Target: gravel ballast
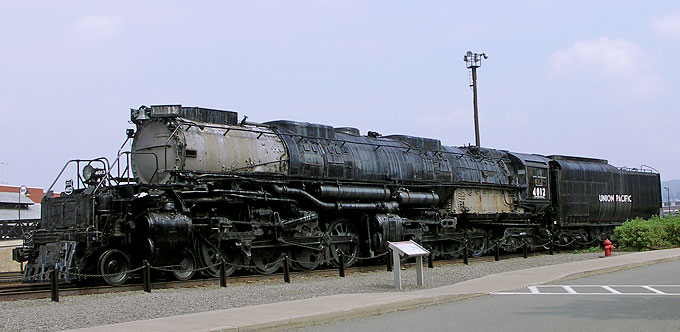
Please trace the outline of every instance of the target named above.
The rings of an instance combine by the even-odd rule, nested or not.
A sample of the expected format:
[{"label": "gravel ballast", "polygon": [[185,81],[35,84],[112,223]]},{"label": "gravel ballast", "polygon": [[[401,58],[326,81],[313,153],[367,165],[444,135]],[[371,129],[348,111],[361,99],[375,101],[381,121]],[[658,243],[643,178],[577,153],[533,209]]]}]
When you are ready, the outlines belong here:
[{"label": "gravel ballast", "polygon": [[[384,271],[348,273],[346,279],[335,276],[309,276],[294,275],[289,285],[280,280],[262,280],[254,282],[231,283],[225,289],[215,285],[191,288],[155,289],[149,294],[142,291],[75,296],[62,296],[57,304],[48,299],[9,301],[0,302],[0,331],[55,331],[193,313],[293,300],[339,294],[387,292],[394,292],[393,273]],[[601,253],[557,253],[553,256],[538,254],[525,258],[505,258],[498,262],[472,260],[468,266],[461,264],[443,264],[431,269],[424,268],[424,288],[431,288],[444,286],[501,272],[600,258]],[[415,268],[411,267],[402,272],[402,284],[405,291],[423,289],[415,286]]]}]

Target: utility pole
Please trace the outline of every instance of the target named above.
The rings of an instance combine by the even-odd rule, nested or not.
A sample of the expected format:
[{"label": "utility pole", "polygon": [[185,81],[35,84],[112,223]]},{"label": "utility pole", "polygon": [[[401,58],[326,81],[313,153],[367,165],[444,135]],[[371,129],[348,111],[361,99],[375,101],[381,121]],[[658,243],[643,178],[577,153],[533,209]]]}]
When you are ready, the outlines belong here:
[{"label": "utility pole", "polygon": [[472,82],[470,86],[473,88],[473,96],[474,118],[475,132],[476,146],[480,148],[479,122],[478,119],[477,87],[476,81],[477,79],[476,69],[481,66],[482,58],[487,60],[488,56],[484,53],[479,54],[468,51],[463,59],[466,63],[467,68],[471,69],[472,77]]},{"label": "utility pole", "polygon": [[4,182],[1,183],[6,184],[7,184],[7,166],[10,165],[6,162],[0,162],[0,165],[4,166]]}]

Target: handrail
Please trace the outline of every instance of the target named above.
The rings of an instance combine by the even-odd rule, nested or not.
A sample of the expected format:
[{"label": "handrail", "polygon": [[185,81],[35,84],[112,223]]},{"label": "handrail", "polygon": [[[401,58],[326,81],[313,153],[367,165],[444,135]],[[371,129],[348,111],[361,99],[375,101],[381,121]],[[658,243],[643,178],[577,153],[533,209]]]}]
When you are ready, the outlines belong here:
[{"label": "handrail", "polygon": [[[158,175],[159,171],[159,166],[158,157],[156,153],[150,152],[137,152],[127,151],[122,154],[128,155],[128,161],[131,155],[151,155],[154,157],[155,165],[155,169],[150,179],[149,178],[149,182],[153,182],[153,179]],[[129,160],[128,165],[125,169],[125,173],[129,174],[130,170]],[[128,179],[130,178],[128,175]]]},{"label": "handrail", "polygon": [[640,165],[643,166],[650,168],[649,170],[641,168],[637,168],[623,167],[618,167],[619,170],[635,172],[653,174],[660,174],[658,171],[650,167],[645,165]]},{"label": "handrail", "polygon": [[646,167],[654,171],[659,174],[661,173],[661,172],[650,166],[642,164],[640,168],[642,171],[642,167]]},{"label": "handrail", "polygon": [[[128,136],[124,142],[118,150],[116,159],[113,164],[113,166],[119,165],[118,164],[120,159],[121,153],[121,152],[130,139],[132,137]],[[96,193],[101,186],[104,181],[103,180],[98,183],[93,192],[94,193]],[[110,173],[110,172],[112,168],[110,167],[109,167],[107,172],[106,170],[107,178],[111,178],[112,177]],[[119,176],[120,178],[120,174],[118,174]],[[108,159],[107,162],[108,164]]]},{"label": "handrail", "polygon": [[80,163],[86,162],[91,163],[96,161],[102,163],[108,175],[108,170],[110,170],[108,159],[105,157],[100,157],[93,159],[74,159],[70,160],[65,164],[61,170],[58,175],[47,190],[44,197],[51,191],[56,183],[61,177],[68,166],[73,163],[76,163],[76,172],[77,184],[76,182],[77,188],[75,189],[80,189],[80,184],[84,183],[82,179],[81,174]]},{"label": "handrail", "polygon": [[182,123],[180,122],[178,126],[173,131],[166,141],[163,147],[164,149],[164,171],[168,171],[167,164],[167,148],[170,141],[183,125],[187,125],[187,128],[189,128],[194,124],[186,123]]}]

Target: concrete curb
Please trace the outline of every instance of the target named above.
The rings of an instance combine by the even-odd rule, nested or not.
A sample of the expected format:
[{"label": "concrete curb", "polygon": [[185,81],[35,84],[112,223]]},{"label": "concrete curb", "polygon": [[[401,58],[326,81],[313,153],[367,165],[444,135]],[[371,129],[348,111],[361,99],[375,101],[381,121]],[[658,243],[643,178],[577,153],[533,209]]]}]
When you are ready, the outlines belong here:
[{"label": "concrete curb", "polygon": [[116,324],[73,330],[82,332],[109,331],[138,331],[153,332],[194,331],[198,332],[235,331],[270,331],[316,325],[353,318],[358,318],[423,307],[482,296],[496,291],[508,291],[532,285],[542,284],[591,276],[661,263],[680,260],[680,248],[622,255],[608,258],[546,266],[491,275],[443,287],[408,292],[386,293],[368,293],[337,295],[222,310]]}]

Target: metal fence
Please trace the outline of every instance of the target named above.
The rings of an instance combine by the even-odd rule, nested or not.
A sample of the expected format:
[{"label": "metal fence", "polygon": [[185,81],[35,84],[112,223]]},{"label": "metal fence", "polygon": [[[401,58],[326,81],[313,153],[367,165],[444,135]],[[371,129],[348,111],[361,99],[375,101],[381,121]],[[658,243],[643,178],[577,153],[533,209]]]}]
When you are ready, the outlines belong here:
[{"label": "metal fence", "polygon": [[6,240],[23,239],[23,235],[27,232],[31,230],[35,229],[40,219],[22,219],[20,223],[18,220],[6,220],[0,221],[0,240]]}]

